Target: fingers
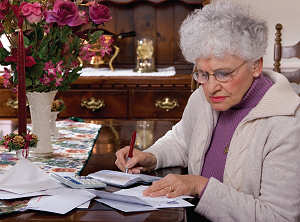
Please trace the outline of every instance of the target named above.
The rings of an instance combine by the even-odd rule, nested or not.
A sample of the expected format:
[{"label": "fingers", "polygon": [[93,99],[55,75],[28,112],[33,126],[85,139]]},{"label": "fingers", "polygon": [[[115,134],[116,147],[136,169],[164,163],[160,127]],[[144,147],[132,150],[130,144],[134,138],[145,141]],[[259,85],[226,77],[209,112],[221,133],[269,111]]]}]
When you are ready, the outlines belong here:
[{"label": "fingers", "polygon": [[134,174],[139,174],[144,171],[144,167],[135,167],[133,168],[129,168],[128,172]]},{"label": "fingers", "polygon": [[140,171],[144,168],[136,167],[134,167],[140,164],[143,155],[141,154],[142,152],[138,150],[134,149],[133,151],[134,153],[133,157],[128,160],[127,159],[128,153],[130,148],[128,146],[125,147],[117,151],[116,154],[117,159],[116,159],[115,163],[118,168],[123,171],[129,170],[128,172],[131,173],[140,173]]},{"label": "fingers", "polygon": [[182,195],[184,194],[180,191],[182,190],[178,188],[180,187],[177,187],[173,186],[175,187],[170,187],[170,189],[171,191],[165,195],[169,198],[174,198],[178,196]]},{"label": "fingers", "polygon": [[129,169],[134,167],[138,162],[138,158],[135,156],[131,158],[126,162],[125,167]]},{"label": "fingers", "polygon": [[115,162],[116,166],[122,171],[125,171],[126,167],[127,155],[129,150],[129,146],[127,146],[121,149],[116,152],[116,156],[117,158]]},{"label": "fingers", "polygon": [[127,161],[127,157],[129,150],[129,146],[126,146],[116,152],[116,156],[117,158],[115,162],[116,166],[121,170],[125,172],[126,168],[130,170],[128,171],[134,173],[139,173],[145,171],[151,170],[155,168],[157,162],[156,158],[153,154],[145,152],[135,149],[133,151],[133,157],[128,160]]},{"label": "fingers", "polygon": [[145,196],[149,196],[154,197],[167,195],[168,193],[173,192],[173,188],[171,183],[167,177],[164,178],[158,181],[153,182],[151,186],[144,191],[143,193]]},{"label": "fingers", "polygon": [[166,196],[169,198],[173,198],[185,194],[184,190],[182,188],[182,183],[180,180],[180,175],[169,174],[169,175],[158,181],[153,182],[151,186],[144,191],[143,194],[146,196],[155,197],[162,196]]}]

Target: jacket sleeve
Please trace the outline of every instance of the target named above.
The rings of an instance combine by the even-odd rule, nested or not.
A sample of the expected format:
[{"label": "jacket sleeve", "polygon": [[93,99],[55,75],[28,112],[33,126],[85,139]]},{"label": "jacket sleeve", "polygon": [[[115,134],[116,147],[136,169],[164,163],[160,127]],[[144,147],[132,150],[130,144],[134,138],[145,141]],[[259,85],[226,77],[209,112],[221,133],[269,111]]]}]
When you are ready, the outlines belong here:
[{"label": "jacket sleeve", "polygon": [[157,164],[156,168],[170,167],[174,166],[178,166],[187,167],[188,159],[189,146],[190,140],[194,125],[195,119],[199,114],[196,115],[198,107],[203,107],[203,103],[205,103],[202,92],[198,89],[191,95],[186,106],[182,117],[180,121],[171,128],[165,135],[155,142],[152,146],[145,150],[145,152],[149,152],[154,154],[157,159]]},{"label": "jacket sleeve", "polygon": [[272,128],[264,146],[260,148],[264,150],[261,166],[261,171],[259,176],[260,180],[260,188],[257,196],[252,193],[246,193],[235,189],[212,178],[211,177],[205,191],[195,210],[206,217],[215,222],[222,221],[230,222],[247,221],[263,222],[274,221],[293,222],[300,221],[300,119],[299,110],[296,116],[287,116],[275,118],[272,124]]}]

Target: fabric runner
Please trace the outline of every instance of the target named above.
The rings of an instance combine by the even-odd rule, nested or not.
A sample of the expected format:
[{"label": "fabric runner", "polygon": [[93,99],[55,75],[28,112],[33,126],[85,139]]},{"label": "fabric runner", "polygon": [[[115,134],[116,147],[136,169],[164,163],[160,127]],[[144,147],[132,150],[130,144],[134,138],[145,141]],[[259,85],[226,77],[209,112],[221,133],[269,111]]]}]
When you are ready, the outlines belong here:
[{"label": "fabric runner", "polygon": [[[47,172],[72,172],[79,174],[87,162],[91,154],[92,149],[99,135],[101,125],[82,122],[77,122],[69,120],[64,120],[55,122],[60,135],[58,138],[52,138],[53,152],[50,157],[41,157],[35,156],[30,152],[28,159],[40,167]],[[7,152],[4,146],[0,146],[0,173],[2,173],[14,166],[17,161],[15,152]],[[0,215],[18,211],[21,211],[27,205],[28,199],[22,200],[0,201]]]}]

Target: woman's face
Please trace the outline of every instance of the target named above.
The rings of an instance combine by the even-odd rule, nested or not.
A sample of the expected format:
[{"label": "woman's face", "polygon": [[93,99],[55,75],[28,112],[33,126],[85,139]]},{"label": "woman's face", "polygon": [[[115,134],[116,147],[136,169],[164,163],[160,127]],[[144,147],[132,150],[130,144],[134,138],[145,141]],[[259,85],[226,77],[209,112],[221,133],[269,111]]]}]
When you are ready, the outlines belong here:
[{"label": "woman's face", "polygon": [[244,63],[245,61],[237,56],[227,55],[222,59],[213,57],[205,58],[198,58],[196,61],[196,66],[197,70],[201,70],[210,74],[212,74],[218,71],[227,72],[231,72],[235,70],[232,74],[232,78],[226,82],[221,82],[217,80],[214,76],[210,75],[208,81],[202,84],[203,89],[207,100],[211,105],[214,110],[219,111],[225,111],[238,104],[242,99],[244,95],[250,87],[255,77],[257,77],[260,75],[262,66],[262,60],[259,60],[259,64],[253,65],[249,63]]}]

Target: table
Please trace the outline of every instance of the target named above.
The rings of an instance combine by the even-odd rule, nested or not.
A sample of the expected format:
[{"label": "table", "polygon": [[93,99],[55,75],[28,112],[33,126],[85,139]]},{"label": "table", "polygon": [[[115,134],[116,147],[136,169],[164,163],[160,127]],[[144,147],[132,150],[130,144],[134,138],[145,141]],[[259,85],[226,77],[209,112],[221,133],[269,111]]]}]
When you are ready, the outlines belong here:
[{"label": "table", "polygon": [[[135,213],[125,213],[111,209],[107,210],[77,209],[74,210],[65,215],[60,215],[51,213],[34,211],[28,211],[21,213],[16,213],[0,216],[0,221],[6,222],[23,221],[32,221],[37,222],[41,221],[45,222],[49,221],[54,222],[58,221],[77,222],[82,221],[86,222],[99,221],[107,222],[122,221],[153,221],[157,222],[180,221],[185,221],[185,208],[170,208],[168,209],[162,209],[158,211]],[[85,167],[82,171],[82,175],[86,175],[93,172],[103,169],[117,169],[114,164],[115,158],[114,152],[121,147],[129,144],[130,136],[136,125],[136,121],[118,120],[111,120],[95,121],[91,120],[88,122],[103,124],[99,137],[93,149],[92,154]],[[153,142],[167,131],[176,122],[170,121],[154,120],[154,131]],[[16,127],[16,120],[0,120],[0,128],[4,135]],[[169,169],[165,169],[155,172],[155,175],[161,176],[170,173],[181,173],[181,169],[175,168],[171,168]],[[90,208],[97,207],[99,204],[93,201]],[[108,187],[108,189],[112,189],[112,187]]]}]

